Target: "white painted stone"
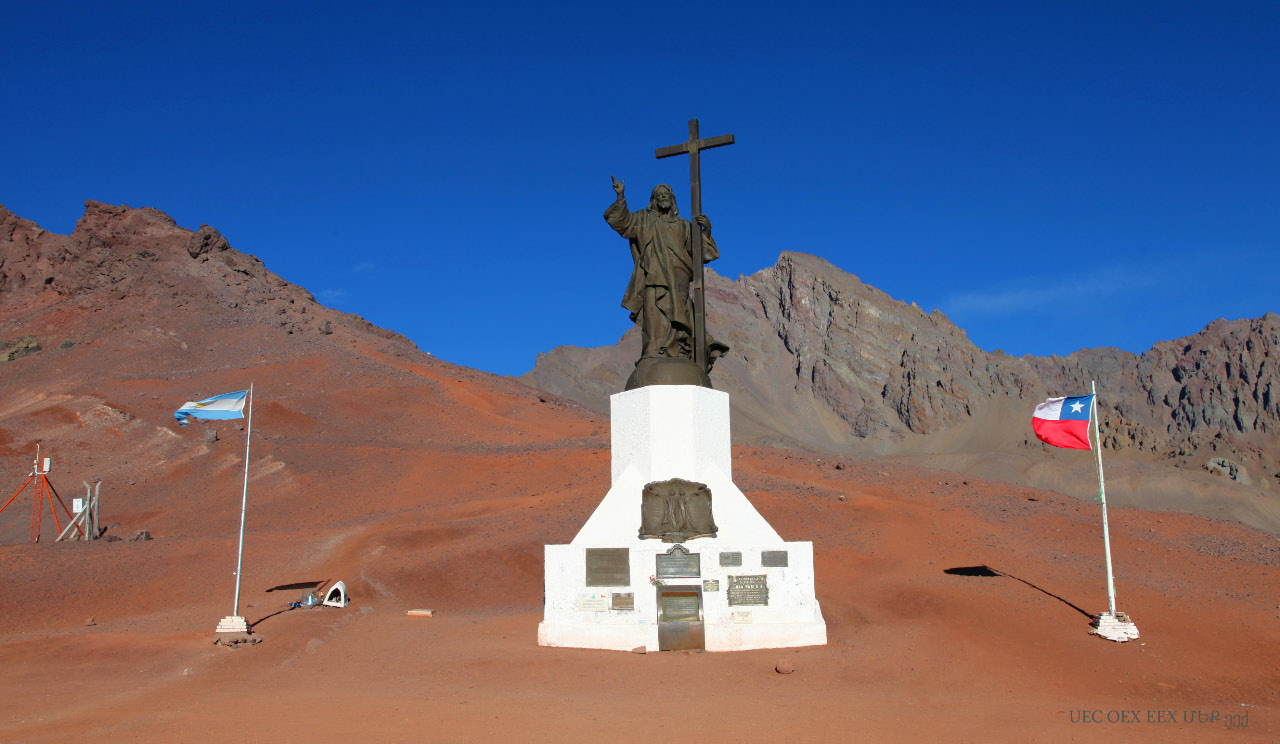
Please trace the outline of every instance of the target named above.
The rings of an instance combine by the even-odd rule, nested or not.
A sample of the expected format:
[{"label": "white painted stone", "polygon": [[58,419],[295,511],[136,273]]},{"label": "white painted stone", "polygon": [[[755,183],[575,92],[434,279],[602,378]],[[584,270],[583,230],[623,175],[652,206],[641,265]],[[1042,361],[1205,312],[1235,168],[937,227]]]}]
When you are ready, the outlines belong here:
[{"label": "white painted stone", "polygon": [[[657,590],[649,581],[656,573],[656,555],[670,550],[673,545],[638,537],[643,485],[676,477],[709,485],[717,537],[691,540],[683,547],[701,556],[701,575],[697,578],[664,580],[669,586],[702,586],[705,580],[717,580],[720,590],[701,592],[705,645],[708,652],[826,644],[826,627],[814,592],[813,543],[784,541],[732,482],[728,393],[692,386],[651,386],[611,396],[612,487],[569,545],[545,545],[544,620],[539,626],[540,645],[629,651],[639,646],[658,651]],[[625,548],[630,550],[630,583],[625,587],[586,587],[586,548]],[[729,607],[727,597],[730,575],[765,575],[769,591],[769,605]],[[579,609],[581,594],[614,592],[634,594],[634,610]],[[789,566],[764,568],[760,563],[763,550],[786,550]],[[742,566],[721,567],[720,552],[741,552]]]},{"label": "white painted stone", "polygon": [[1102,612],[1093,623],[1094,629],[1090,632],[1116,642],[1124,642],[1139,639],[1139,633],[1135,623],[1131,622],[1124,613],[1118,613],[1114,615],[1109,612]]},{"label": "white painted stone", "polygon": [[217,633],[249,633],[249,627],[244,617],[240,616],[228,616],[220,620],[216,629]]}]

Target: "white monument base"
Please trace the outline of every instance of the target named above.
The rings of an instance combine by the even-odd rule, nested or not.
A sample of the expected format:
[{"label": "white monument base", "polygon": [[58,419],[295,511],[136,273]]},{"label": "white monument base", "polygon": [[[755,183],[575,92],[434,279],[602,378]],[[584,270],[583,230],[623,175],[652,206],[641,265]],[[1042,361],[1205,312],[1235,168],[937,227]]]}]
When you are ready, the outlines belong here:
[{"label": "white monument base", "polygon": [[249,627],[244,617],[238,616],[228,616],[220,620],[217,627],[216,632],[221,633],[249,633]]},{"label": "white monument base", "polygon": [[1116,642],[1124,642],[1139,639],[1139,633],[1135,623],[1131,622],[1125,614],[1118,612],[1114,615],[1109,612],[1102,612],[1093,623],[1094,628],[1091,632],[1100,636]]},{"label": "white monument base", "polygon": [[[660,637],[676,626],[662,623],[662,597],[676,591],[695,604],[697,632],[706,651],[724,651],[826,644],[826,627],[814,592],[813,543],[783,541],[732,482],[729,434],[729,394],[694,386],[647,386],[611,397],[612,487],[570,545],[545,545],[544,618],[538,633],[539,645],[631,651],[640,647],[652,652],[664,648]],[[688,554],[683,563],[696,566],[683,576],[659,576],[658,560],[677,546],[640,537],[642,491],[647,483],[674,478],[702,483],[710,487],[717,536],[691,539],[679,547]],[[588,572],[588,552],[601,549],[626,550],[623,560],[607,579]]]}]

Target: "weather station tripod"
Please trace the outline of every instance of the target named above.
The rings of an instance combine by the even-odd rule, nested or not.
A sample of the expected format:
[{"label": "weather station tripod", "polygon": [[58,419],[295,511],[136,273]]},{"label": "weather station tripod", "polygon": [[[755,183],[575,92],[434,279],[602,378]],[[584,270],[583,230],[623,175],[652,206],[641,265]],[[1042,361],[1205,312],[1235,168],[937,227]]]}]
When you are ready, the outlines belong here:
[{"label": "weather station tripod", "polygon": [[[59,533],[63,532],[54,503],[55,497],[69,520],[73,518],[71,513],[47,477],[51,466],[51,458],[47,457],[43,458],[43,470],[41,466],[40,448],[37,443],[36,455],[32,467],[32,471],[24,483],[4,505],[0,507],[1,514],[28,486],[32,486],[32,501],[30,535],[32,544],[40,541],[43,505],[47,501]],[[76,531],[84,536],[83,530],[76,524]]]}]

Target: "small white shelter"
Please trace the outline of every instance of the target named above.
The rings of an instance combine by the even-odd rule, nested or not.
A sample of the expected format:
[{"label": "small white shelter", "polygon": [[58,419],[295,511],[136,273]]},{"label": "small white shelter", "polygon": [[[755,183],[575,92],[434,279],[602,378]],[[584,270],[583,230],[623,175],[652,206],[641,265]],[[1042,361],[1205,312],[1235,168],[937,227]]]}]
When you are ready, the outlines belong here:
[{"label": "small white shelter", "polygon": [[346,587],[344,581],[337,581],[334,585],[330,587],[326,593],[323,605],[333,607],[344,607],[348,605],[349,601]]}]

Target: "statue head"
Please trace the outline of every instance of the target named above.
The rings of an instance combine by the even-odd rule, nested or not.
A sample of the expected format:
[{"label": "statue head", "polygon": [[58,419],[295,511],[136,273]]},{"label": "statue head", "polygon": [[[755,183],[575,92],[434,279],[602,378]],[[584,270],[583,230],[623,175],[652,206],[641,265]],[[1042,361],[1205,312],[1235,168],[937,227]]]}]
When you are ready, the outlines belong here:
[{"label": "statue head", "polygon": [[674,215],[678,214],[674,194],[670,186],[665,184],[659,184],[652,189],[651,196],[651,200],[649,206],[650,210],[657,211]]}]

